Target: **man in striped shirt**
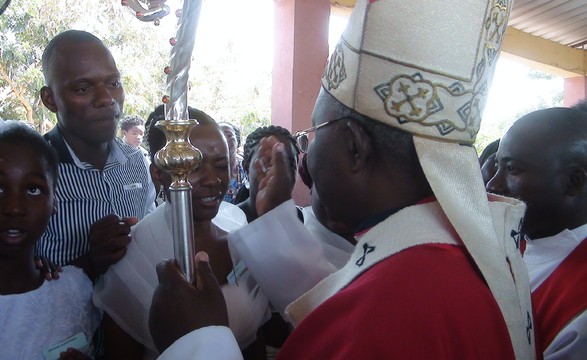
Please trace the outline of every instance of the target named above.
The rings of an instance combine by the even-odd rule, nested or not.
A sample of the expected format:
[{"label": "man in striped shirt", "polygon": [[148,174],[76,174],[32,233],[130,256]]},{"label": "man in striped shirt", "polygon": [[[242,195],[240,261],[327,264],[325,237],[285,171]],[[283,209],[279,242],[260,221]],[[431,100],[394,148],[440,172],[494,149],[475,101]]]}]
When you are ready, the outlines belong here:
[{"label": "man in striped shirt", "polygon": [[140,151],[125,144],[115,136],[119,120],[123,110],[124,92],[120,79],[120,75],[112,55],[100,39],[84,31],[68,30],[51,39],[43,54],[42,64],[46,85],[40,91],[42,101],[47,108],[56,114],[57,126],[44,136],[57,151],[60,159],[56,196],[57,202],[57,212],[51,219],[47,230],[37,245],[37,253],[59,264],[72,264],[82,268],[93,279],[105,272],[110,265],[116,263],[125,255],[131,226],[154,209],[155,191],[145,158]]}]

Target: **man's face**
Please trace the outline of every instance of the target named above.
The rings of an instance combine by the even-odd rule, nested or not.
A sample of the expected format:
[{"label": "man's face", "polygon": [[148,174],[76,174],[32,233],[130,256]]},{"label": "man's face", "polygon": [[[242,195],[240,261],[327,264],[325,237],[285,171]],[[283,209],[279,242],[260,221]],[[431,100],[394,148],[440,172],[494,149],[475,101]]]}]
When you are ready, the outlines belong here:
[{"label": "man's face", "polygon": [[50,67],[50,85],[42,90],[42,98],[44,103],[49,109],[57,114],[58,123],[66,138],[72,139],[93,145],[98,145],[112,140],[116,136],[117,125],[123,108],[124,92],[117,67],[109,51],[101,43],[94,41],[89,41],[82,43],[64,43],[58,46],[52,60]]},{"label": "man's face", "polygon": [[[352,189],[349,185],[345,166],[346,162],[342,154],[347,153],[343,150],[344,144],[340,136],[344,128],[344,120],[335,122],[317,130],[307,152],[307,166],[314,185],[314,191],[317,191],[327,214],[334,221],[341,221],[347,223],[353,228],[355,219],[349,217],[350,204],[352,200]],[[319,96],[312,116],[314,126],[341,117],[332,109],[329,96],[322,90]]]},{"label": "man's face", "polygon": [[539,238],[554,235],[564,229],[560,224],[565,221],[558,214],[564,214],[563,208],[565,204],[565,177],[561,160],[560,146],[549,141],[548,130],[543,128],[534,128],[529,120],[515,125],[508,131],[501,141],[495,158],[497,171],[487,185],[487,191],[522,200],[528,205],[522,227],[522,232],[531,238]]},{"label": "man's face", "polygon": [[144,134],[144,126],[140,125],[136,126],[134,126],[127,131],[123,131],[124,139],[125,142],[131,146],[135,148],[138,148],[142,142]]}]

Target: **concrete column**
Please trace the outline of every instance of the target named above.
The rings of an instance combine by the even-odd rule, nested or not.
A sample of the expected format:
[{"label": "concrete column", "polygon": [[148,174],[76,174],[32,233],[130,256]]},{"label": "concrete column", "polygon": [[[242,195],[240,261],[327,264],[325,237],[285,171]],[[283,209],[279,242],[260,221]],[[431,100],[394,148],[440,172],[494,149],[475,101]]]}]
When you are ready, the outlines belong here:
[{"label": "concrete column", "polygon": [[587,98],[587,77],[582,76],[575,77],[565,78],[564,83],[563,106],[567,107],[571,106],[582,100]]},{"label": "concrete column", "polygon": [[[272,82],[272,124],[278,125],[288,129],[293,132],[311,127],[311,116],[314,104],[320,88],[320,81],[323,70],[328,58],[328,30],[330,10],[330,0],[275,0],[274,55]],[[301,205],[309,205],[309,193],[303,184],[296,184],[294,191],[294,200]]]}]

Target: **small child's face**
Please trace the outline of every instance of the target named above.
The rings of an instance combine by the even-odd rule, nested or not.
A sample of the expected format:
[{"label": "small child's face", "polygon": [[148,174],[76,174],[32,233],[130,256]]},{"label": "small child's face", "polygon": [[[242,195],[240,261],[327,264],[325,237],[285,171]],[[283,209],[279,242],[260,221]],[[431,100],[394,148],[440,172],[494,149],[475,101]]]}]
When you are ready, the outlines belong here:
[{"label": "small child's face", "polygon": [[127,131],[123,131],[124,139],[126,143],[136,148],[138,148],[142,142],[142,141],[144,134],[145,129],[144,126],[140,125],[138,126],[134,126]]},{"label": "small child's face", "polygon": [[18,255],[31,249],[46,229],[49,220],[54,211],[54,180],[51,176],[45,158],[26,145],[0,144],[0,255]]}]

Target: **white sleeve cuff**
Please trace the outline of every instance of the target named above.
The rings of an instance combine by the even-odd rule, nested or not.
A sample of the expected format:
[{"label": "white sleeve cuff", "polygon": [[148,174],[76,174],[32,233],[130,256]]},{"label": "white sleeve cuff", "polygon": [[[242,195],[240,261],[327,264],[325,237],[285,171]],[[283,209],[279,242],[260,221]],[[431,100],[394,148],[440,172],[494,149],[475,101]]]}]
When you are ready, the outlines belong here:
[{"label": "white sleeve cuff", "polygon": [[561,330],[553,340],[549,346],[544,352],[544,360],[583,360],[586,358],[587,350],[587,310],[584,310],[581,314],[576,317]]},{"label": "white sleeve cuff", "polygon": [[305,227],[297,215],[297,209],[292,199],[283,203],[254,221],[229,235],[229,243],[250,271],[264,293],[276,309],[283,313],[287,305],[309,290],[325,277],[337,269],[328,262],[324,255],[322,245]]},{"label": "white sleeve cuff", "polygon": [[224,326],[210,326],[195,330],[185,335],[176,341],[159,356],[158,360],[175,360],[179,359],[190,360],[206,359],[225,360],[237,360],[242,359],[242,355],[235,339],[230,329]]}]

